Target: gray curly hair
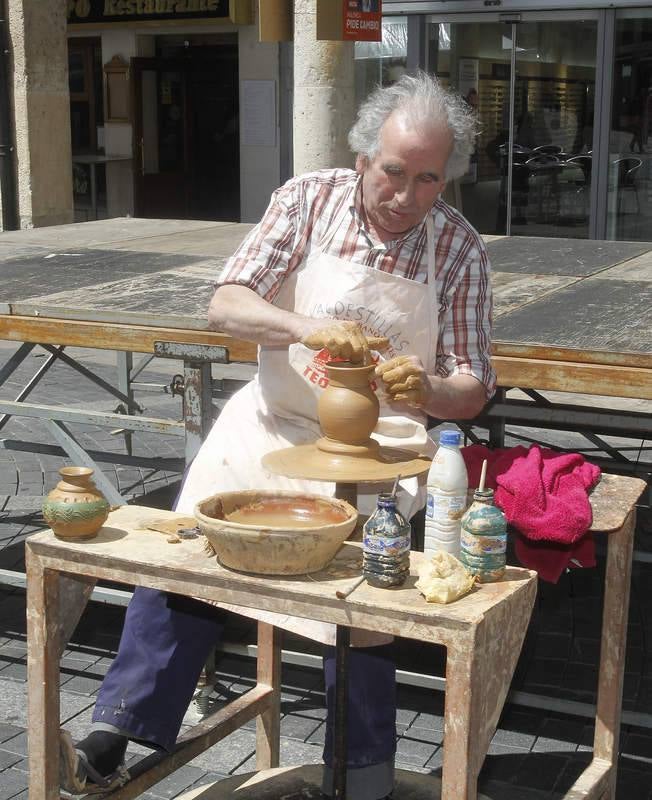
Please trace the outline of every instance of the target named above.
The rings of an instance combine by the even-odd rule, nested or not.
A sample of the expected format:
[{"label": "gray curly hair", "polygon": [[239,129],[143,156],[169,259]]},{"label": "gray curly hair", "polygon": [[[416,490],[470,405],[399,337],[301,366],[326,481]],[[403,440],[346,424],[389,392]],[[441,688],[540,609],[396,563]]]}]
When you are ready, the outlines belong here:
[{"label": "gray curly hair", "polygon": [[461,177],[468,169],[470,157],[473,152],[479,127],[477,118],[474,112],[460,95],[443,88],[435,78],[420,70],[413,75],[405,74],[392,85],[376,88],[360,107],[356,120],[349,133],[348,139],[352,152],[372,160],[380,148],[380,134],[382,126],[394,111],[400,111],[412,125],[419,128],[447,125],[453,138],[453,148],[447,163],[445,177],[449,180]]}]

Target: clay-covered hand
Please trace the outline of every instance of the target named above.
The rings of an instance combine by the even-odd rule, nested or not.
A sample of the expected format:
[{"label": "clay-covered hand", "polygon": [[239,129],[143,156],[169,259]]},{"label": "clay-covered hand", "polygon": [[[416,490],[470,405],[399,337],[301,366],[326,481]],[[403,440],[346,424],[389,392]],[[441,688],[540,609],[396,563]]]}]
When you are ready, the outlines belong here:
[{"label": "clay-covered hand", "polygon": [[420,359],[416,356],[405,355],[399,356],[377,365],[376,370],[376,376],[380,379],[387,398],[391,401],[403,401],[414,407],[422,407],[427,404],[432,390],[426,371]]},{"label": "clay-covered hand", "polygon": [[366,364],[370,363],[369,351],[372,349],[381,352],[389,346],[389,340],[383,337],[371,337],[367,338],[358,324],[350,321],[323,320],[313,321],[322,325],[302,338],[301,343],[313,350],[327,349],[333,358],[340,358],[356,364]]}]

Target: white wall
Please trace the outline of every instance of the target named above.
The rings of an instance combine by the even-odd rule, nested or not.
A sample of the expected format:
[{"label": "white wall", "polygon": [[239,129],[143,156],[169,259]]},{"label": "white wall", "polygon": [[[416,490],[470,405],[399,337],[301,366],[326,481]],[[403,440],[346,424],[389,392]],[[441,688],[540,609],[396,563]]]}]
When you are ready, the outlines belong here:
[{"label": "white wall", "polygon": [[[266,208],[271,194],[280,185],[280,159],[281,155],[279,121],[279,46],[275,43],[259,43],[257,26],[248,26],[240,29],[239,42],[240,118],[240,160],[241,222],[258,222]],[[275,124],[276,132],[274,146],[245,145],[242,138],[246,135],[243,111],[244,101],[242,87],[242,82],[247,80],[258,80],[273,81],[275,90]]]}]

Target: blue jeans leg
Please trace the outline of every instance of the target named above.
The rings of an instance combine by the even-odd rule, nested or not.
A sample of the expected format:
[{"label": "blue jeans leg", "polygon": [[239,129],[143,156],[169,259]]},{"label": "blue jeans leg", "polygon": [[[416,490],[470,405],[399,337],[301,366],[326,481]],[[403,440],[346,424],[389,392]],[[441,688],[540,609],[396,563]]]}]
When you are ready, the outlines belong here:
[{"label": "blue jeans leg", "polygon": [[[391,791],[393,783],[393,764],[396,747],[396,692],[395,669],[392,644],[378,647],[360,648],[351,648],[349,654],[347,721],[347,791],[360,800],[373,800],[385,796]],[[324,752],[325,769],[324,789],[328,795],[332,793],[333,734],[335,713],[335,648],[327,647],[324,651],[324,668],[327,708],[326,738]]]},{"label": "blue jeans leg", "polygon": [[[376,764],[393,759],[396,747],[396,686],[393,644],[375,647],[361,648],[351,648],[349,654],[347,733],[348,766],[355,768]],[[335,647],[325,647],[324,652],[324,667],[327,707],[327,725],[324,758],[325,763],[331,767],[333,755],[333,731],[335,711]]]},{"label": "blue jeans leg", "polygon": [[201,670],[211,650],[221,640],[223,611],[191,598],[138,587],[128,607],[118,653],[102,684],[93,714],[93,722],[115,726],[131,738],[141,740],[168,750],[173,747],[184,715],[190,702]]}]

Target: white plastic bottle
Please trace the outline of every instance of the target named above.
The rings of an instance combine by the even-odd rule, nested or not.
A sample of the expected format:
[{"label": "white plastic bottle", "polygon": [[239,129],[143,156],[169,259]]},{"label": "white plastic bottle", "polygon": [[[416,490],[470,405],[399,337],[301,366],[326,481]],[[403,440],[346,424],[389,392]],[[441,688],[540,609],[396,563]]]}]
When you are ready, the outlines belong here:
[{"label": "white plastic bottle", "polygon": [[431,553],[442,549],[458,558],[460,553],[461,520],[467,506],[468,475],[463,457],[460,451],[461,433],[454,430],[445,430],[440,433],[439,446],[429,471],[427,481],[427,497],[425,523],[424,552]]}]

